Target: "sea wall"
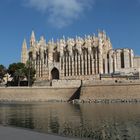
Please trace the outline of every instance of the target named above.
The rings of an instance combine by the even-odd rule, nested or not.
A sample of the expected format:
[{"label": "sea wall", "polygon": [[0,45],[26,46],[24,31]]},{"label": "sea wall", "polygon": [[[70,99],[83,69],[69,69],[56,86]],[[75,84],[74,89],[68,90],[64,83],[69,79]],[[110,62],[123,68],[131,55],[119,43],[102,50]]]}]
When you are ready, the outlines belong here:
[{"label": "sea wall", "polygon": [[75,92],[78,89],[76,88],[60,88],[44,87],[45,88],[41,87],[40,88],[38,87],[35,87],[31,88],[0,88],[0,101],[46,101],[57,100],[62,101],[60,100],[67,101],[68,101]]},{"label": "sea wall", "polygon": [[140,81],[116,81],[107,81],[109,82],[101,81],[90,81],[89,80],[81,82],[82,85],[80,89],[79,87],[80,81],[76,83],[78,87],[75,86],[71,87],[68,85],[69,81],[65,86],[62,87],[62,84],[59,88],[59,82],[55,80],[53,84],[56,84],[56,87],[32,87],[30,88],[26,87],[14,88],[8,87],[0,88],[0,101],[50,101],[54,100],[59,101],[67,101],[72,99],[72,100],[78,97],[81,101],[91,101],[112,100],[122,101],[123,100],[131,101],[136,99],[140,101]]},{"label": "sea wall", "polygon": [[127,101],[131,101],[136,99],[140,101],[140,83],[138,82],[131,83],[127,82],[121,83],[114,83],[110,81],[111,82],[105,83],[88,83],[88,86],[85,82],[85,84],[81,89],[80,99],[86,101],[92,101],[96,100],[100,101],[105,100],[116,100]]}]

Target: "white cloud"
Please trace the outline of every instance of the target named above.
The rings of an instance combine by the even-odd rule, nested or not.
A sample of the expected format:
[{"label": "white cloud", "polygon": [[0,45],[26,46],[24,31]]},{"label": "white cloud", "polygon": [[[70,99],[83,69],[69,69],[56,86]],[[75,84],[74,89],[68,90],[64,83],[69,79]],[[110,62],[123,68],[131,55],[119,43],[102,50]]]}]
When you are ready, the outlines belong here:
[{"label": "white cloud", "polygon": [[93,2],[95,0],[24,0],[25,4],[33,8],[34,8],[39,11],[44,13],[44,14],[48,15],[47,20],[49,23],[58,28],[61,28],[66,26],[70,24],[74,21],[81,17],[88,9],[92,8]]}]

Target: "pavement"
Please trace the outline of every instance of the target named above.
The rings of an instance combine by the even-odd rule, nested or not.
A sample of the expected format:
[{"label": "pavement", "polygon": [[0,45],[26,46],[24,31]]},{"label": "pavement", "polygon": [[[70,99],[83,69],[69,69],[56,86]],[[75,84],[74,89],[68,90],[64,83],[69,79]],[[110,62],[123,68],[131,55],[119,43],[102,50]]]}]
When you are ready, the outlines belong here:
[{"label": "pavement", "polygon": [[15,128],[4,126],[0,126],[0,140],[81,140],[79,139],[73,138],[69,138],[65,137],[57,136],[49,134],[45,134],[31,131],[22,129]]}]

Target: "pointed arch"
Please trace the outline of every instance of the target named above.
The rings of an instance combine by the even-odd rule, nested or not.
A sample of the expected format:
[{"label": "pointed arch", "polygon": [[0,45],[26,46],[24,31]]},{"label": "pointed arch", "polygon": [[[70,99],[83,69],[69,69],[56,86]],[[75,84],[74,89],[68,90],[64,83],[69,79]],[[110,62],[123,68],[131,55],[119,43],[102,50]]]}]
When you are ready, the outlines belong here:
[{"label": "pointed arch", "polygon": [[53,68],[51,72],[52,81],[54,79],[59,79],[59,70],[57,68]]}]

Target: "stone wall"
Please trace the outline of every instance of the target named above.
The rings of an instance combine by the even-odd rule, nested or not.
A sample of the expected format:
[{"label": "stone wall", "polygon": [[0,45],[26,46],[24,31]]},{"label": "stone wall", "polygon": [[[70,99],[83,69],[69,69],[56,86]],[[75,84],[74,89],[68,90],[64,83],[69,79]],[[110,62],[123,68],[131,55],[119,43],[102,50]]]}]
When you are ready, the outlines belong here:
[{"label": "stone wall", "polygon": [[140,68],[140,57],[134,57],[134,68]]},{"label": "stone wall", "polygon": [[[88,81],[83,81],[82,84],[80,95],[80,99],[83,100],[87,101],[92,100],[106,100],[104,99],[111,100],[131,100],[136,99],[140,100],[140,83],[139,79],[138,81],[118,81],[116,84],[116,82],[112,80],[105,82],[107,81],[94,81],[92,80],[90,81],[86,80]],[[79,87],[70,87],[70,85],[68,84],[63,87],[43,87],[23,88],[0,88],[0,101],[54,101],[52,100],[61,101],[68,101],[73,95],[78,94],[80,94],[76,92],[78,88]],[[57,86],[57,84],[60,86],[60,84],[56,82],[56,86]]]},{"label": "stone wall", "polygon": [[140,99],[140,82],[129,83],[129,82],[120,83],[116,83],[109,81],[111,82],[104,84],[106,83],[102,83],[98,84],[99,83],[94,84],[86,85],[81,88],[81,92],[80,99],[83,100],[87,101],[90,100],[105,100],[103,99],[112,100],[117,100],[115,99],[125,100]]},{"label": "stone wall", "polygon": [[50,88],[52,87],[48,88],[43,88],[43,87],[41,88],[35,87],[33,88],[0,88],[0,101],[44,101],[55,100],[59,100],[68,101],[73,94],[74,94],[77,89],[78,88]]},{"label": "stone wall", "polygon": [[81,84],[81,80],[52,80],[52,87],[80,87]]}]

